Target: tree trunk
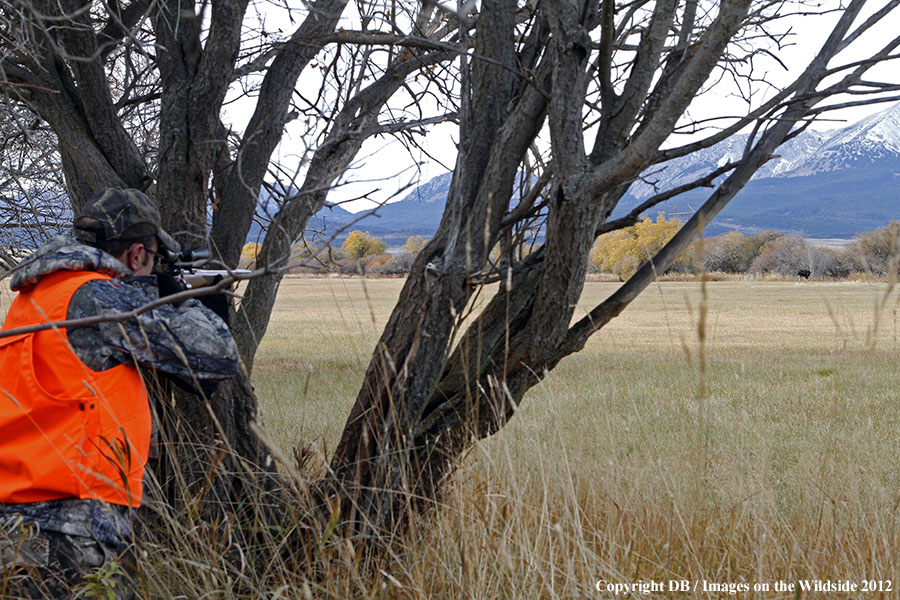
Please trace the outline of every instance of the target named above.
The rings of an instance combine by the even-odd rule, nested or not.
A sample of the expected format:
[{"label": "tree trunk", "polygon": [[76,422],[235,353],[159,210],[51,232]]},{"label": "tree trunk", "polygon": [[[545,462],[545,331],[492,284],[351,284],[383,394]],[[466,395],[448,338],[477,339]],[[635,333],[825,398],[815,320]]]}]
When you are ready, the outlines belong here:
[{"label": "tree trunk", "polygon": [[256,398],[246,376],[240,375],[219,384],[211,396],[186,391],[165,380],[152,387],[159,433],[158,458],[150,463],[168,506],[217,520],[231,514],[246,523],[259,522],[276,523],[286,498],[281,495],[285,488],[278,475],[275,461],[251,428],[250,423],[260,423]]}]

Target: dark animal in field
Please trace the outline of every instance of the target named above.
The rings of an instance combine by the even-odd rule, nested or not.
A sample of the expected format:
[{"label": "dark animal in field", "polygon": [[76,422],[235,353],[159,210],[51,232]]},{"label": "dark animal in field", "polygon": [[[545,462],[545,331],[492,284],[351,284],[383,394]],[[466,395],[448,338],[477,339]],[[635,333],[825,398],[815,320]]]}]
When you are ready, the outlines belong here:
[{"label": "dark animal in field", "polygon": [[806,269],[802,269],[797,272],[798,279],[798,283],[801,279],[809,280],[810,274],[811,276],[811,271]]}]

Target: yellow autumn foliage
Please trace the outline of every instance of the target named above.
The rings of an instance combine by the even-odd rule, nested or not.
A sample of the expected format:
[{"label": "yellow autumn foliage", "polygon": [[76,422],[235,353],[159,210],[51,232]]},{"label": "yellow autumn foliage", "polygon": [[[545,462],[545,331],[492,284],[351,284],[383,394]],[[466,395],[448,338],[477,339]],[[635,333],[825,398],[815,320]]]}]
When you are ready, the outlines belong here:
[{"label": "yellow autumn foliage", "polygon": [[261,244],[256,242],[247,242],[242,249],[240,259],[240,264],[241,268],[250,268],[255,264],[259,251],[261,248]]},{"label": "yellow autumn foliage", "polygon": [[409,237],[401,248],[401,251],[416,255],[424,248],[428,241],[428,239],[420,235],[415,235]]},{"label": "yellow autumn foliage", "polygon": [[341,246],[341,250],[345,253],[348,258],[354,260],[369,256],[382,254],[387,248],[387,243],[380,239],[371,235],[369,232],[364,232],[357,230],[353,230],[348,236]]},{"label": "yellow autumn foliage", "polygon": [[[683,224],[676,218],[668,219],[660,212],[655,222],[649,218],[645,218],[632,226],[602,235],[596,241],[590,253],[589,258],[591,267],[599,271],[612,273],[625,280],[632,276],[638,268],[652,257],[672,238]],[[684,260],[684,256],[678,260]]]}]

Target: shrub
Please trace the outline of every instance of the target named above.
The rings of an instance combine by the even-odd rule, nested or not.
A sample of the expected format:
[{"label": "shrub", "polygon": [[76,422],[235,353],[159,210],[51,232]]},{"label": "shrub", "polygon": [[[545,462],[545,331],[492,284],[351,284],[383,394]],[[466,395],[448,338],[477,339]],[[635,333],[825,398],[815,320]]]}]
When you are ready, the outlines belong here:
[{"label": "shrub", "polygon": [[347,238],[342,244],[341,249],[349,259],[354,260],[381,254],[387,249],[387,243],[380,239],[371,235],[369,232],[363,232],[355,230],[350,232]]},{"label": "shrub", "polygon": [[761,249],[759,254],[750,266],[750,271],[754,273],[776,273],[783,276],[795,276],[799,270],[806,269],[811,270],[810,249],[804,240],[796,236],[780,236],[766,243]]},{"label": "shrub", "polygon": [[709,271],[718,271],[732,273],[743,273],[748,271],[764,245],[782,236],[774,232],[767,232],[751,236],[746,236],[737,231],[709,238],[704,242],[703,267]]},{"label": "shrub", "polygon": [[[668,220],[661,212],[655,222],[646,218],[632,226],[600,236],[595,243],[589,256],[589,265],[594,271],[612,272],[622,280],[626,280],[634,274],[642,264],[651,259],[675,234],[683,223],[675,218]],[[676,263],[688,260],[686,252]]]},{"label": "shrub", "polygon": [[401,252],[394,255],[386,267],[390,274],[400,274],[409,272],[417,255],[409,252]]},{"label": "shrub", "polygon": [[860,270],[879,275],[886,275],[892,268],[897,270],[898,257],[900,253],[900,221],[893,221],[888,226],[860,235],[848,250],[854,255],[860,266]]}]

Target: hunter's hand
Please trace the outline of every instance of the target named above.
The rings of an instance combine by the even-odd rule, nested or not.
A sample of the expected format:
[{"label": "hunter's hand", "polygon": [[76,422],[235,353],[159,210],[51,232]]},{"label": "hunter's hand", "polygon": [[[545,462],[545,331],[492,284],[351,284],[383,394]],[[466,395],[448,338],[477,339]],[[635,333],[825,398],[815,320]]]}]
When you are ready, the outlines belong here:
[{"label": "hunter's hand", "polygon": [[186,288],[179,279],[165,272],[157,272],[156,275],[158,284],[159,294],[160,297],[166,297],[186,290]]}]

